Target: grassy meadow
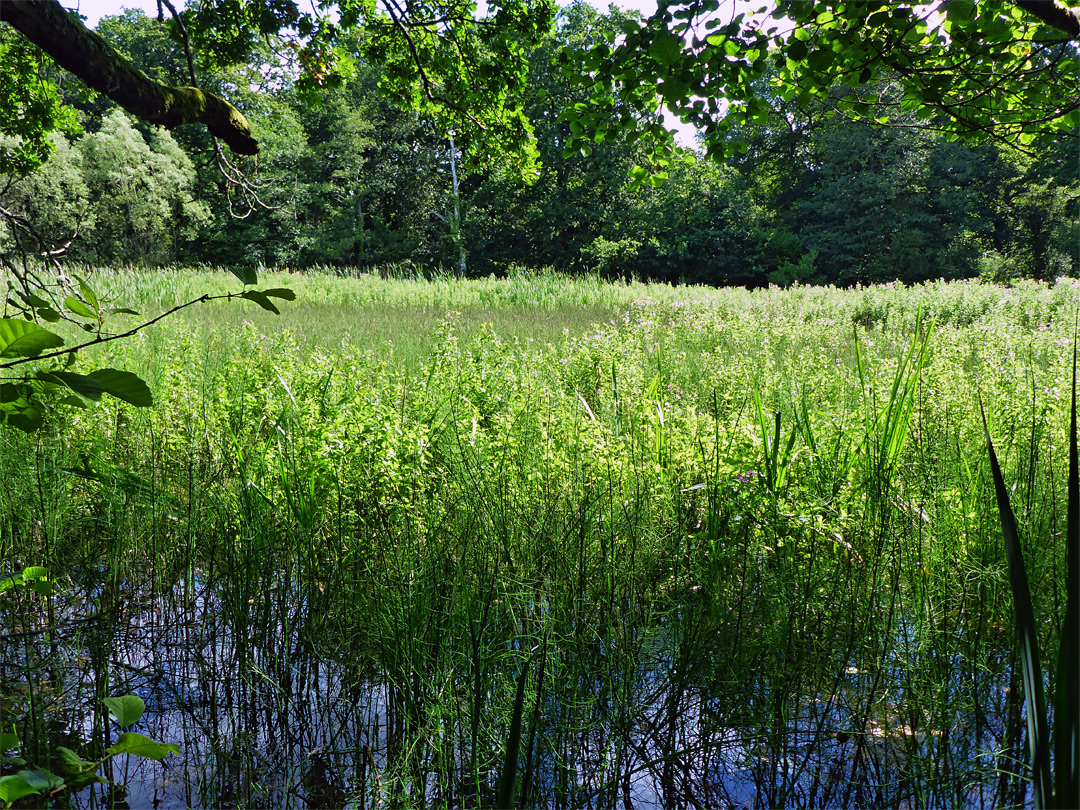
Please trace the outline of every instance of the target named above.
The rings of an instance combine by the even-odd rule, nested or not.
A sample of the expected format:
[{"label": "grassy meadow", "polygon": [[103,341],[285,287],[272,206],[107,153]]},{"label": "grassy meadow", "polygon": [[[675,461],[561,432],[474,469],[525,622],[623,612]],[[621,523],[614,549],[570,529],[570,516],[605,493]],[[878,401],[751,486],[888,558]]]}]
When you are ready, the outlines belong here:
[{"label": "grassy meadow", "polygon": [[[109,400],[88,411],[65,411],[41,434],[0,431],[0,554],[5,574],[42,564],[61,591],[0,602],[0,626],[11,629],[0,651],[0,712],[39,757],[61,744],[90,756],[115,735],[98,699],[134,691],[148,703],[143,731],[182,748],[164,761],[116,764],[115,787],[74,796],[76,806],[493,807],[509,741],[517,743],[515,794],[523,807],[1018,807],[1028,796],[1022,703],[1008,578],[979,410],[981,396],[1021,526],[1035,603],[1047,644],[1056,639],[1064,608],[1065,438],[1080,287],[1074,281],[1006,287],[974,282],[855,289],[719,290],[530,275],[469,281],[265,273],[260,287],[291,287],[298,297],[275,316],[241,300],[192,307],[131,339],[98,347],[81,363],[135,370],[152,385],[156,407],[140,411]],[[94,288],[149,316],[203,293],[240,289],[233,275],[211,270],[94,271]]]}]

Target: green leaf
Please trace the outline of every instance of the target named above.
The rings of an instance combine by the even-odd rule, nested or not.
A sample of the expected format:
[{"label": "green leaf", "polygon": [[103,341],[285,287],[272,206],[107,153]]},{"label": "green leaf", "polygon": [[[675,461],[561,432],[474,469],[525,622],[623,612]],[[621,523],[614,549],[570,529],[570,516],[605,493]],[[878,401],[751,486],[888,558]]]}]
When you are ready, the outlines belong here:
[{"label": "green leaf", "polygon": [[70,749],[59,745],[56,750],[66,773],[76,776],[83,776],[96,770],[100,763],[93,761],[84,760],[80,756]]},{"label": "green leaf", "polygon": [[30,405],[26,405],[16,410],[3,409],[4,424],[14,427],[27,433],[32,433],[40,429],[43,424],[43,415],[39,409]]},{"label": "green leaf", "polygon": [[9,806],[19,799],[30,795],[34,795],[42,791],[32,786],[20,775],[24,772],[20,771],[20,773],[15,775],[0,777],[0,801]]},{"label": "green leaf", "polygon": [[130,726],[138,722],[145,710],[145,703],[141,698],[133,694],[123,696],[103,698],[102,702],[107,708],[122,728]]},{"label": "green leaf", "polygon": [[19,736],[13,732],[4,732],[0,733],[0,752],[11,750],[19,747]]},{"label": "green leaf", "polygon": [[833,62],[836,56],[835,52],[829,49],[818,49],[811,52],[807,57],[807,63],[810,68],[815,71],[825,71]]},{"label": "green leaf", "polygon": [[29,581],[41,580],[47,577],[47,568],[40,566],[29,566],[24,568],[22,575],[23,580],[28,582]]},{"label": "green leaf", "polygon": [[73,296],[68,296],[64,301],[64,307],[71,312],[82,317],[91,318],[96,318],[97,316],[93,310],[80,300]]},{"label": "green leaf", "polygon": [[41,581],[28,582],[26,586],[42,597],[51,597],[56,591],[56,585],[51,581],[45,580]]},{"label": "green leaf", "polygon": [[122,735],[114,746],[106,750],[106,753],[112,755],[127,754],[153,760],[162,760],[171,753],[180,754],[180,748],[177,744],[160,743],[144,735],[133,732],[127,732]]},{"label": "green leaf", "polygon": [[267,295],[260,291],[251,290],[241,293],[240,297],[253,301],[262,308],[275,314],[280,314],[280,312]]},{"label": "green leaf", "polygon": [[33,323],[18,319],[0,318],[0,357],[36,357],[46,350],[62,346],[64,342],[61,337]]},{"label": "green leaf", "polygon": [[671,31],[664,29],[659,31],[649,47],[649,56],[663,66],[669,66],[677,60],[682,51],[682,39]]},{"label": "green leaf", "polygon": [[295,293],[290,288],[269,288],[261,291],[264,295],[289,301],[294,301],[296,297]]},{"label": "green leaf", "polygon": [[70,372],[58,371],[54,372],[38,372],[37,378],[46,382],[65,386],[76,393],[94,401],[98,401],[105,390],[101,383],[89,376]]},{"label": "green leaf", "polygon": [[1022,550],[1022,546],[1008,492],[990,436],[984,410],[982,416],[1005,547],[1019,639],[1024,698],[1026,710],[1029,752],[1036,807],[1047,807],[1051,792],[1049,737],[1038,642],[1038,633]]},{"label": "green leaf", "polygon": [[63,786],[64,780],[41,767],[33,770],[21,770],[16,774],[0,778],[0,802],[10,804],[26,796],[42,793]]},{"label": "green leaf", "polygon": [[108,368],[102,368],[87,375],[101,385],[106,393],[136,407],[151,407],[153,403],[153,396],[147,384],[134,373]]},{"label": "green leaf", "polygon": [[47,322],[52,323],[58,322],[61,318],[60,313],[51,307],[42,307],[35,310],[37,315]]},{"label": "green leaf", "polygon": [[253,285],[257,283],[257,274],[254,268],[246,267],[242,268],[228,267],[229,271],[234,275],[245,285]]},{"label": "green leaf", "polygon": [[99,305],[97,297],[92,288],[79,276],[75,276],[79,284],[80,291],[84,299],[95,312],[99,310]]}]

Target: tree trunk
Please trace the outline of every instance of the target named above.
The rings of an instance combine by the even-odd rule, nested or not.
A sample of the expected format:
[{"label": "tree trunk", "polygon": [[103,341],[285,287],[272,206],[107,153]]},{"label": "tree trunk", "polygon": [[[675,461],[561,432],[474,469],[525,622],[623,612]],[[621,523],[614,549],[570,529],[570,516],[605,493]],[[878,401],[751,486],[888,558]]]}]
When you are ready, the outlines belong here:
[{"label": "tree trunk", "polygon": [[194,87],[170,87],[153,82],[55,0],[0,0],[0,20],[9,24],[46,53],[59,65],[74,74],[90,87],[108,97],[136,117],[169,129],[187,123],[202,123],[237,154],[250,155],[258,153],[258,143],[251,135],[247,120],[237,109],[224,99]]}]

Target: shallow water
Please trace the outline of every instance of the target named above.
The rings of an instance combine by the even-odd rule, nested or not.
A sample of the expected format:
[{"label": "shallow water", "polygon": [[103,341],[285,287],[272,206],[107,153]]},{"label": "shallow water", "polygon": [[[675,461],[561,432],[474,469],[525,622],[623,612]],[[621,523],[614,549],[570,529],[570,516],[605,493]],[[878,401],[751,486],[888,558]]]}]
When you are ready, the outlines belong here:
[{"label": "shallow water", "polygon": [[[181,746],[182,753],[158,763],[141,760],[116,761],[112,777],[125,791],[85,790],[72,800],[76,807],[291,807],[472,806],[492,804],[505,738],[487,734],[476,753],[483,761],[473,768],[463,706],[472,706],[468,672],[450,673],[445,690],[421,689],[421,714],[407,710],[401,690],[378,671],[359,673],[347,650],[313,646],[308,630],[318,609],[301,589],[285,584],[241,603],[198,573],[153,595],[133,584],[121,589],[123,609],[87,620],[85,604],[104,601],[99,593],[69,600],[55,617],[57,630],[3,647],[2,682],[16,684],[30,659],[53,743],[84,749],[105,730],[95,706],[97,694],[139,694],[148,706],[137,731]],[[887,667],[872,672],[849,663],[834,673],[828,689],[794,689],[787,678],[749,673],[745,682],[717,684],[709,674],[711,650],[689,660],[662,625],[649,633],[617,683],[609,673],[577,672],[584,703],[568,708],[554,685],[527,704],[522,769],[532,751],[529,805],[561,807],[998,807],[1023,799],[1024,785],[994,771],[1015,767],[1001,753],[1007,744],[1008,676],[1002,660],[968,668],[961,660],[950,688],[969,690],[975,677],[984,700],[978,711],[957,714],[941,725],[906,713],[902,698],[911,673],[900,626]],[[504,730],[497,717],[485,716],[481,725]],[[942,696],[943,706],[962,702]],[[485,706],[498,702],[492,689]]]}]

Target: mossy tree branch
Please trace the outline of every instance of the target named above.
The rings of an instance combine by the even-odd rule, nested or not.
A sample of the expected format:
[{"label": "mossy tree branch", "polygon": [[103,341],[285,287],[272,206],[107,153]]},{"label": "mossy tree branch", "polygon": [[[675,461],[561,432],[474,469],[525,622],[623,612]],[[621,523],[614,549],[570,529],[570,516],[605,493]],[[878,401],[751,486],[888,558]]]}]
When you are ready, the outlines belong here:
[{"label": "mossy tree branch", "polygon": [[201,123],[239,155],[250,155],[258,153],[258,144],[251,134],[249,125],[242,113],[225,100],[196,87],[171,87],[153,82],[94,32],[89,30],[55,0],[3,0],[0,4],[0,20],[9,24],[46,53],[59,65],[77,76],[91,88],[105,95],[133,115],[145,121],[171,129],[182,124]]}]

